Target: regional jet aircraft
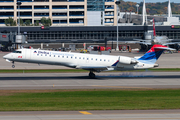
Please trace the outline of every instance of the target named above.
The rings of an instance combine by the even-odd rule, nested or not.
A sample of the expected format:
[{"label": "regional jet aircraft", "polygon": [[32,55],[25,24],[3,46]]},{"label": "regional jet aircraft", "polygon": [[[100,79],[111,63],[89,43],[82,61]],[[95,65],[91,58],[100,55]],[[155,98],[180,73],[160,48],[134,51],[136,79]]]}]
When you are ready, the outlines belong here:
[{"label": "regional jet aircraft", "polygon": [[4,56],[2,57],[8,61],[11,61],[13,65],[12,66],[14,69],[14,62],[22,62],[31,63],[44,64],[57,65],[61,65],[73,68],[89,70],[89,77],[91,78],[95,78],[95,74],[93,72],[109,71],[114,70],[121,70],[119,71],[127,70],[131,70],[146,69],[156,67],[159,65],[155,64],[156,60],[160,57],[164,50],[172,50],[172,49],[165,46],[159,45],[154,45],[152,48],[141,57],[137,58],[133,58],[124,56],[101,55],[97,55],[80,53],[65,52],[55,51],[51,51],[36,49],[19,49],[15,51]]}]

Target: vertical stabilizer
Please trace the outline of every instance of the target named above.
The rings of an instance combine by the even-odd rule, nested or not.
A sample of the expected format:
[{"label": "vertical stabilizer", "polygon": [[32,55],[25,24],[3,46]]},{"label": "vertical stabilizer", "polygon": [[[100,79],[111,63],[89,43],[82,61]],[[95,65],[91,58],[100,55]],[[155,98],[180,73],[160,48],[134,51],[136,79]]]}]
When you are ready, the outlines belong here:
[{"label": "vertical stabilizer", "polygon": [[155,24],[154,19],[153,17],[153,32],[154,38],[156,35]]},{"label": "vertical stabilizer", "polygon": [[147,16],[146,11],[145,0],[143,0],[143,4],[142,15],[143,19],[142,20],[142,25],[146,25],[147,23]]},{"label": "vertical stabilizer", "polygon": [[155,44],[157,45],[153,45],[151,49],[144,54],[145,55],[138,59],[139,63],[140,62],[148,64],[154,64],[158,59],[163,52],[164,50],[169,49],[171,49],[166,46],[160,45]]},{"label": "vertical stabilizer", "polygon": [[172,17],[172,13],[171,8],[170,0],[169,0],[168,5],[168,17]]}]

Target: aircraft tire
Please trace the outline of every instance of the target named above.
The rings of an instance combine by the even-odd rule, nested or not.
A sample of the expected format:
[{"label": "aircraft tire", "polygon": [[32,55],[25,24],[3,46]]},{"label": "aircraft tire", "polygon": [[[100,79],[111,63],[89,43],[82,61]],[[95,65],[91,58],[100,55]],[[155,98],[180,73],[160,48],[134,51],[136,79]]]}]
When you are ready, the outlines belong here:
[{"label": "aircraft tire", "polygon": [[89,77],[94,79],[95,78],[95,74],[92,72],[90,72],[89,75]]}]

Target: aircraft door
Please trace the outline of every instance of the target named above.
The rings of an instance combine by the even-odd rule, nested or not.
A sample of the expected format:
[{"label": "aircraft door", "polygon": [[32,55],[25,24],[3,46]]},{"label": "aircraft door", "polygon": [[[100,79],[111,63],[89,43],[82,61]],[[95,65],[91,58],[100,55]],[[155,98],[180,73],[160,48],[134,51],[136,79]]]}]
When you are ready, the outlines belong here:
[{"label": "aircraft door", "polygon": [[25,58],[27,59],[31,59],[31,50],[30,49],[26,49],[25,52]]}]

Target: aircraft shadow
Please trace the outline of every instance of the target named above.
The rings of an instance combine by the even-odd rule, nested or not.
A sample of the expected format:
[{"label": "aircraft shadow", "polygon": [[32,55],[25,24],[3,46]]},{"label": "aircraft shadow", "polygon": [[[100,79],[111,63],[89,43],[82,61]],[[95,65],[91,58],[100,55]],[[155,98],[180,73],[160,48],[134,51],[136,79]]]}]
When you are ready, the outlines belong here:
[{"label": "aircraft shadow", "polygon": [[52,76],[40,77],[42,76],[36,77],[0,77],[0,81],[5,80],[100,80],[119,79],[119,80],[124,79],[171,79],[180,78],[180,75],[152,75],[136,76],[125,76],[115,75],[111,75],[103,76],[97,75],[96,78],[92,79],[94,78],[90,78],[87,76],[64,76],[60,77],[62,76],[55,77],[57,76],[53,77]]}]

